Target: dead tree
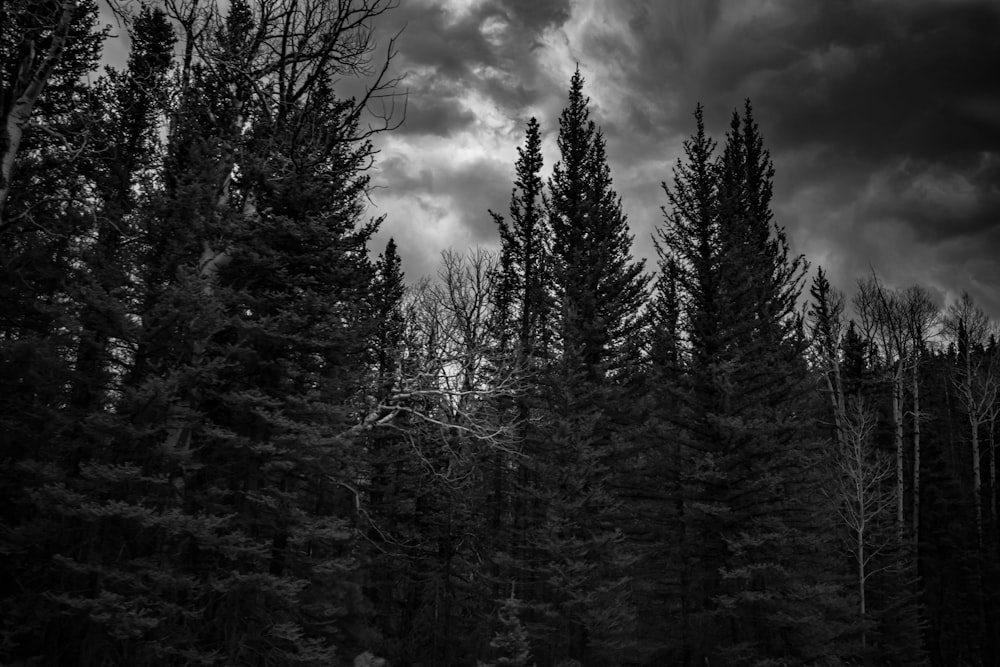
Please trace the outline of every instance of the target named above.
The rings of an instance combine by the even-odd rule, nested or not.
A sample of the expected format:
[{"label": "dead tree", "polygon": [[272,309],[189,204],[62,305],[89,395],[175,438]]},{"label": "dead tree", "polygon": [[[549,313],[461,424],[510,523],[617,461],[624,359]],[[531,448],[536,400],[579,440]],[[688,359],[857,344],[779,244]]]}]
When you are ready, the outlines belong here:
[{"label": "dead tree", "polygon": [[[846,404],[843,438],[839,445],[835,462],[838,514],[849,532],[846,547],[855,565],[859,620],[864,623],[868,612],[866,591],[868,579],[893,565],[878,565],[878,559],[896,544],[891,532],[884,529],[896,504],[897,488],[886,484],[893,476],[893,462],[875,447],[872,436],[876,423],[875,412],[859,397],[851,397]],[[862,629],[861,641],[863,650],[867,643],[866,632]]]},{"label": "dead tree", "polygon": [[991,335],[996,335],[996,328],[984,311],[974,303],[968,293],[963,293],[962,297],[948,308],[945,320],[945,330],[956,345],[958,356],[954,381],[958,396],[965,412],[969,428],[972,462],[973,499],[978,542],[981,548],[983,539],[983,516],[980,429],[991,421],[990,417],[994,412],[1000,385],[1000,374],[994,364],[993,355],[988,353],[985,347]]}]

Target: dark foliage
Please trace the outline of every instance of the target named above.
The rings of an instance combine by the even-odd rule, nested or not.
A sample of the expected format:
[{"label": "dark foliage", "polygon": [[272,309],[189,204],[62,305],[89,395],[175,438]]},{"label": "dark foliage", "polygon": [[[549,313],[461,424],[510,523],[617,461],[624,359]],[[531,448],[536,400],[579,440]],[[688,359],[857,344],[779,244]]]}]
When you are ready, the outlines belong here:
[{"label": "dark foliage", "polygon": [[[967,297],[941,317],[921,289],[892,290],[873,277],[859,286],[858,321],[843,322],[844,301],[820,270],[802,307],[806,267],[771,214],[774,168],[748,101],[718,143],[706,134],[700,107],[666,193],[654,278],[631,255],[632,238],[579,70],[572,77],[557,133],[558,161],[545,178],[540,123],[527,121],[507,214],[496,214],[500,253],[445,254],[437,278],[405,282],[395,241],[371,260],[368,245],[381,220],[366,219],[368,171],[376,154],[363,112],[393,84],[373,66],[375,24],[392,2],[254,1],[166,5],[137,7],[126,25],[132,49],[125,69],[96,72],[102,38],[93,1],[7,0],[0,13],[0,440],[0,661],[5,664],[252,665],[571,665],[996,664],[1000,631],[1000,530],[995,458],[1000,372],[995,327]],[[369,84],[362,99],[342,96],[341,83],[352,78]]]}]

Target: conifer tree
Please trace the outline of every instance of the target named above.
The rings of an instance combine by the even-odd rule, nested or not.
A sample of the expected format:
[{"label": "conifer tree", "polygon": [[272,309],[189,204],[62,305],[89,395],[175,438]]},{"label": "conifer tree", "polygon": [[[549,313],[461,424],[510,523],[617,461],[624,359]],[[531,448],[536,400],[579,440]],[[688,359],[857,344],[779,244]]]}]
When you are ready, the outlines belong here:
[{"label": "conifer tree", "polygon": [[405,325],[403,311],[403,302],[405,291],[401,261],[394,239],[390,238],[383,253],[379,257],[375,265],[375,276],[373,281],[371,298],[375,321],[380,323],[376,328],[371,344],[373,360],[375,367],[378,396],[382,398],[398,383],[397,376],[401,369],[399,355],[403,339]]},{"label": "conifer tree", "polygon": [[502,602],[497,613],[499,625],[490,643],[493,658],[489,663],[480,662],[476,667],[527,667],[530,659],[530,653],[527,634],[520,621],[521,602],[512,595]]},{"label": "conifer tree", "polygon": [[173,59],[172,54],[175,38],[166,16],[160,9],[143,8],[131,26],[132,48],[126,70],[119,72],[111,68],[95,90],[100,107],[92,111],[103,131],[93,131],[94,158],[86,167],[99,193],[101,209],[97,214],[94,243],[86,244],[82,259],[86,269],[77,277],[80,306],[80,339],[77,347],[72,402],[77,409],[90,413],[107,395],[113,363],[110,341],[127,337],[126,312],[135,308],[135,293],[127,276],[129,269],[136,265],[137,255],[132,249],[138,236],[135,212],[140,197],[151,192],[155,186],[151,182],[141,183],[143,177],[150,177],[159,169],[161,156],[156,135],[167,104],[167,80]]},{"label": "conifer tree", "polygon": [[507,218],[495,212],[490,213],[498,227],[501,247],[495,296],[499,348],[507,364],[523,379],[522,389],[507,408],[509,420],[515,424],[515,447],[519,457],[496,450],[491,466],[489,510],[495,543],[491,576],[494,580],[493,600],[510,586],[518,586],[528,600],[537,602],[541,597],[540,588],[544,575],[536,566],[538,558],[537,545],[528,537],[529,529],[540,525],[540,506],[531,490],[538,482],[531,460],[539,453],[538,410],[538,374],[549,362],[552,322],[551,246],[552,234],[545,208],[544,183],[542,177],[541,131],[536,118],[527,121],[524,143],[518,150],[513,187]]},{"label": "conifer tree", "polygon": [[74,418],[62,411],[62,388],[73,380],[68,363],[77,328],[69,304],[77,304],[81,294],[73,293],[76,275],[69,279],[81,262],[79,247],[87,244],[94,230],[86,195],[92,183],[88,177],[89,140],[99,136],[102,128],[88,113],[92,108],[84,81],[97,67],[103,35],[97,28],[96,2],[18,1],[0,5],[0,286],[0,375],[11,390],[3,392],[1,431],[14,443],[30,451],[60,439],[57,434]]},{"label": "conifer tree", "polygon": [[621,660],[633,621],[626,571],[627,557],[617,520],[620,504],[611,492],[614,452],[623,445],[632,422],[627,392],[634,375],[642,324],[639,311],[647,293],[642,263],[631,260],[631,239],[619,196],[613,189],[603,136],[590,116],[589,101],[583,94],[583,77],[577,70],[571,80],[568,103],[561,116],[558,142],[560,158],[549,181],[547,212],[552,231],[553,343],[554,358],[541,378],[540,399],[544,414],[541,441],[547,445],[536,458],[537,493],[546,516],[535,532],[549,586],[543,598],[559,622],[547,631],[548,641],[534,651],[542,662],[568,657],[580,660]]},{"label": "conifer tree", "polygon": [[843,296],[831,286],[823,270],[819,267],[810,290],[813,302],[809,311],[810,333],[817,355],[819,368],[824,378],[824,391],[830,401],[835,438],[840,448],[845,446],[844,436],[846,425],[846,403],[841,360]]},{"label": "conifer tree", "polygon": [[666,224],[660,235],[665,256],[676,262],[687,341],[667,417],[684,452],[679,459],[683,508],[679,522],[684,540],[678,544],[684,645],[676,648],[682,664],[697,664],[704,659],[738,665],[785,659],[808,660],[833,653],[840,604],[836,585],[821,574],[828,569],[826,538],[831,514],[814,504],[820,481],[816,472],[819,442],[806,419],[810,407],[801,401],[807,380],[801,324],[795,309],[805,267],[802,258],[791,256],[783,230],[773,224],[770,206],[773,168],[748,103],[742,115],[734,115],[722,154],[716,159],[698,108],[695,113],[698,131],[685,145],[687,160],[675,169],[673,188],[667,188]]},{"label": "conifer tree", "polygon": [[561,160],[554,166],[549,185],[548,215],[553,235],[553,267],[559,326],[557,334],[564,365],[584,370],[589,379],[598,379],[607,374],[619,378],[635,360],[633,344],[641,327],[640,309],[646,295],[646,278],[643,274],[643,261],[633,261],[630,250],[632,239],[618,194],[614,191],[602,133],[590,117],[589,100],[583,93],[583,78],[578,69],[571,79],[568,103],[561,115],[558,143]]},{"label": "conifer tree", "polygon": [[515,164],[515,180],[509,208],[509,222],[501,215],[490,211],[500,233],[501,247],[500,266],[501,276],[498,288],[498,313],[507,329],[506,338],[517,343],[520,354],[527,357],[536,353],[536,346],[545,339],[545,323],[550,307],[549,285],[550,257],[552,241],[548,218],[545,214],[543,195],[541,140],[541,131],[536,118],[530,118],[527,124],[524,146],[518,148],[518,159]]},{"label": "conifer tree", "polygon": [[[4,453],[4,488],[16,511],[4,519],[4,568],[21,586],[4,590],[2,659],[6,661],[151,665],[208,663],[327,664],[373,640],[360,578],[356,531],[362,451],[355,433],[370,383],[369,345],[376,324],[369,299],[374,273],[365,247],[375,225],[362,219],[372,149],[359,125],[357,103],[336,96],[332,79],[353,73],[372,46],[364,20],[345,31],[336,7],[288,3],[280,21],[256,4],[232,2],[226,20],[213,11],[199,14],[198,55],[177,95],[162,171],[153,144],[160,139],[158,87],[169,66],[169,28],[156,11],[139,14],[129,71],[111,77],[104,88],[112,99],[92,143],[102,150],[82,154],[83,169],[63,186],[66,191],[89,178],[87,196],[73,200],[93,206],[102,227],[80,227],[81,217],[62,217],[74,231],[63,237],[88,251],[80,260],[54,263],[55,285],[71,283],[75,271],[89,271],[79,293],[60,299],[58,353],[48,362],[61,378],[48,387],[57,437],[36,448],[25,436],[34,430],[22,416]],[[140,170],[153,186],[137,200],[132,186]],[[6,211],[23,212],[20,188],[13,188]],[[8,340],[23,344],[31,337],[12,327]],[[25,191],[45,205],[45,190]],[[364,10],[377,17],[381,5],[369,2]],[[63,110],[78,100],[54,97]],[[272,39],[274,27],[285,29],[285,40]],[[315,55],[304,66],[299,58],[304,49]],[[5,386],[5,401],[18,393]]]}]

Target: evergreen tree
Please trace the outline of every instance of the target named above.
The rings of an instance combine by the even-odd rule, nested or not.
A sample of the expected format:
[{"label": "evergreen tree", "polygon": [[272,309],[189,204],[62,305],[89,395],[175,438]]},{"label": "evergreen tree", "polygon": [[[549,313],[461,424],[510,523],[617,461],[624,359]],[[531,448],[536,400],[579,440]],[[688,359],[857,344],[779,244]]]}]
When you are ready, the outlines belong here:
[{"label": "evergreen tree", "polygon": [[500,268],[501,276],[498,291],[498,313],[506,329],[505,338],[516,342],[521,355],[528,357],[537,352],[536,347],[544,344],[546,337],[546,321],[551,307],[549,292],[550,257],[552,242],[551,231],[544,207],[543,194],[541,140],[540,128],[536,118],[530,118],[527,124],[524,147],[518,147],[518,159],[515,164],[515,180],[509,210],[509,223],[502,215],[491,212],[500,234],[501,246]]},{"label": "evergreen tree", "polygon": [[405,292],[401,262],[395,241],[390,238],[383,253],[379,257],[375,265],[375,275],[372,287],[371,301],[374,310],[373,317],[378,324],[371,343],[372,357],[377,378],[376,384],[379,398],[384,398],[398,382],[397,376],[401,372],[399,354],[403,339],[405,325],[403,311],[403,300]]},{"label": "evergreen tree", "polygon": [[[361,113],[391,82],[382,70],[357,99],[344,98],[336,81],[369,74],[375,22],[391,1],[282,0],[144,5],[126,23],[132,49],[125,67],[94,77],[102,41],[93,0],[0,1],[0,500],[0,662],[16,664],[347,664],[381,664],[369,648],[401,664],[580,665],[876,663],[994,664],[997,651],[998,529],[996,503],[997,348],[989,320],[965,299],[952,311],[949,349],[934,349],[932,298],[920,288],[894,293],[867,282],[868,309],[843,327],[840,297],[820,271],[807,320],[797,309],[805,267],[771,216],[774,170],[749,103],[733,117],[720,152],[705,130],[701,108],[670,187],[657,242],[660,269],[651,300],[611,175],[605,145],[576,71],[560,121],[557,165],[544,181],[540,125],[531,118],[518,154],[509,212],[497,215],[500,255],[446,253],[439,275],[406,289],[395,241],[371,262],[366,249],[377,226],[364,212],[373,148]],[[174,63],[175,28],[184,47]]]},{"label": "evergreen tree", "polygon": [[477,667],[527,667],[530,659],[530,653],[527,634],[520,622],[521,604],[513,595],[502,601],[497,614],[500,625],[490,643],[493,659],[487,663],[479,662]]},{"label": "evergreen tree", "polygon": [[[663,517],[665,529],[652,548],[659,575],[653,577],[668,598],[678,601],[647,620],[652,625],[643,634],[652,638],[655,650],[666,651],[668,660],[684,665],[695,664],[704,656],[703,637],[706,580],[715,575],[701,560],[719,548],[700,527],[693,519],[696,514],[707,514],[714,509],[698,485],[696,463],[701,447],[685,426],[685,414],[715,401],[711,386],[690,370],[705,365],[716,352],[715,333],[719,319],[718,231],[716,221],[715,141],[706,134],[700,105],[695,109],[696,133],[683,143],[685,158],[674,167],[673,190],[662,184],[670,205],[662,210],[668,223],[656,231],[660,270],[657,304],[661,304],[654,321],[652,377],[657,390],[651,396],[654,409],[648,457],[652,463],[642,466],[652,478],[648,485],[655,489],[669,488],[664,499],[653,498],[650,513]],[[656,475],[657,471],[668,480],[665,485]]]},{"label": "evergreen tree", "polygon": [[97,8],[94,2],[15,2],[0,5],[0,195],[0,343],[0,374],[8,390],[3,392],[0,428],[14,452],[31,451],[45,444],[63,440],[59,434],[74,418],[63,411],[63,387],[72,381],[69,363],[77,329],[72,311],[81,295],[73,292],[81,260],[79,246],[86,246],[93,233],[92,216],[87,195],[93,183],[87,178],[88,140],[99,137],[102,127],[92,122],[85,78],[96,69],[103,35],[96,27]]},{"label": "evergreen tree", "polygon": [[583,94],[583,78],[578,69],[571,79],[568,103],[561,115],[558,143],[561,160],[554,166],[549,185],[548,215],[553,235],[553,267],[559,326],[557,336],[564,367],[582,370],[592,381],[607,375],[620,379],[636,361],[634,343],[641,338],[641,308],[646,297],[646,278],[643,274],[643,262],[633,262],[630,251],[632,239],[619,197],[613,189],[603,135],[590,118],[589,101]]},{"label": "evergreen tree", "polygon": [[154,189],[155,175],[161,165],[157,133],[167,102],[166,90],[175,39],[167,18],[162,11],[143,8],[131,26],[132,49],[126,71],[120,72],[108,67],[107,76],[97,84],[95,98],[100,106],[93,111],[103,131],[93,133],[94,159],[83,163],[99,194],[100,209],[97,213],[93,242],[85,244],[81,259],[86,269],[78,274],[76,287],[80,304],[80,338],[76,353],[75,376],[71,399],[75,408],[92,414],[114,387],[112,370],[114,363],[111,341],[129,336],[126,312],[135,310],[135,293],[127,273],[138,262],[134,248],[138,239],[136,211],[141,193],[147,194]]},{"label": "evergreen tree", "polygon": [[499,271],[495,295],[499,347],[507,364],[523,381],[512,403],[506,406],[508,420],[515,424],[515,447],[520,456],[497,451],[491,463],[490,529],[495,540],[491,575],[494,580],[493,600],[509,587],[517,586],[527,599],[536,602],[544,598],[541,589],[546,574],[538,567],[540,556],[536,543],[527,536],[542,520],[541,506],[533,490],[539,485],[532,462],[543,446],[536,416],[540,414],[538,383],[539,373],[549,361],[552,332],[552,297],[551,268],[552,234],[545,208],[544,183],[542,177],[541,131],[536,118],[530,118],[527,124],[523,146],[519,147],[508,218],[490,211],[498,227],[501,243]]},{"label": "evergreen tree", "polygon": [[546,633],[548,640],[533,651],[544,665],[565,656],[584,661],[621,661],[633,621],[626,567],[629,559],[618,527],[619,503],[610,490],[616,450],[625,446],[632,423],[628,393],[635,373],[642,326],[640,310],[647,293],[642,263],[631,260],[631,239],[619,196],[613,190],[604,139],[589,115],[589,100],[583,96],[583,78],[578,70],[571,79],[568,103],[561,116],[558,142],[560,157],[549,182],[548,219],[553,233],[552,280],[554,299],[554,358],[540,378],[540,400],[544,418],[539,440],[547,445],[534,459],[537,496],[545,514],[535,533],[545,580],[549,583],[543,600],[559,622],[544,630],[536,626],[533,631]]},{"label": "evergreen tree", "polygon": [[836,584],[822,574],[830,569],[828,539],[830,508],[817,507],[819,443],[807,420],[809,405],[802,401],[808,381],[800,319],[795,311],[804,269],[802,258],[790,256],[784,232],[772,223],[770,204],[773,169],[748,103],[741,118],[735,114],[721,156],[713,158],[713,143],[706,137],[699,107],[696,111],[697,132],[685,146],[688,162],[675,168],[673,189],[666,188],[669,206],[661,238],[666,257],[675,258],[688,336],[667,419],[684,452],[679,459],[683,503],[680,521],[684,543],[678,546],[685,645],[677,647],[681,663],[696,664],[704,658],[729,664],[763,664],[769,660],[810,660],[834,653],[840,602]]},{"label": "evergreen tree", "polygon": [[[78,292],[55,293],[59,321],[35,330],[62,338],[47,364],[59,378],[47,387],[55,437],[36,447],[38,430],[21,414],[4,445],[4,489],[13,513],[4,515],[4,568],[20,586],[3,589],[3,659],[58,664],[202,664],[206,663],[325,664],[373,642],[359,572],[357,481],[363,459],[356,428],[371,381],[368,344],[377,325],[369,299],[374,275],[365,247],[375,225],[362,219],[372,149],[359,128],[355,103],[333,94],[332,79],[351,72],[350,49],[371,50],[362,31],[343,32],[334,7],[289,5],[281,20],[245,2],[233,2],[227,19],[199,33],[201,63],[193,63],[173,115],[163,171],[137,199],[134,182],[159,170],[154,143],[160,139],[158,89],[169,67],[170,30],[155,10],[137,16],[130,69],[100,85],[110,100],[82,168],[57,196],[84,182],[88,194],[74,199],[97,212],[88,218],[61,216],[74,232],[59,235],[63,246],[82,255],[52,264],[53,286],[84,277]],[[28,344],[32,337],[18,324],[3,332],[14,345]],[[263,45],[258,39],[283,26],[288,41]],[[296,59],[311,39],[321,46],[306,66]],[[8,201],[8,213],[26,210],[16,187]],[[275,67],[255,68],[259,58],[273,58]],[[19,394],[14,386],[4,386],[4,401]],[[43,190],[25,191],[44,205]],[[246,86],[248,76],[262,76],[258,86]],[[31,312],[20,301],[13,312]],[[23,155],[45,157],[43,148]]]}]

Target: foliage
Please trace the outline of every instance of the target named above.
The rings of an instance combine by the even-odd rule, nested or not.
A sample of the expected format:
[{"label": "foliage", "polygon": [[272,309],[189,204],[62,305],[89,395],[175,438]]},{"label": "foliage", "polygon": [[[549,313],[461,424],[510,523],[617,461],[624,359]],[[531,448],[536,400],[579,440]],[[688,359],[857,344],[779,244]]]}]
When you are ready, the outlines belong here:
[{"label": "foliage", "polygon": [[996,328],[967,295],[943,311],[920,286],[896,290],[873,275],[857,286],[856,321],[843,322],[847,300],[818,271],[807,310],[799,307],[807,267],[771,213],[774,168],[748,101],[718,143],[707,134],[701,106],[666,193],[655,277],[632,257],[629,224],[613,183],[606,144],[577,69],[558,125],[558,162],[544,174],[542,125],[527,121],[507,213],[495,215],[500,251],[444,252],[437,276],[406,280],[394,240],[373,258],[368,247],[381,220],[366,217],[374,132],[391,129],[394,78],[376,52],[376,25],[391,1],[247,0],[120,6],[132,48],[125,67],[96,72],[102,33],[93,1],[0,2],[0,448],[0,661],[5,664],[274,665],[414,664],[563,665],[995,664],[1000,550],[995,427],[999,412]]}]

